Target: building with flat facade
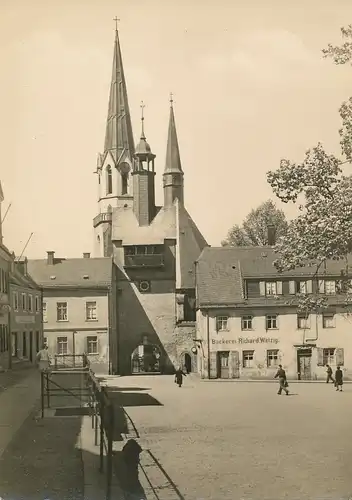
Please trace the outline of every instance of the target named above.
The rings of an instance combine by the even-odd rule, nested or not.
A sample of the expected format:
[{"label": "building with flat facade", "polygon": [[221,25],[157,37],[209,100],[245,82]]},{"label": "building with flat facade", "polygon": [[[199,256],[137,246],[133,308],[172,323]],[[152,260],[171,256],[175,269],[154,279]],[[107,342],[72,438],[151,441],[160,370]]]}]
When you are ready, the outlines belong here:
[{"label": "building with flat facade", "polygon": [[10,310],[9,287],[9,278],[13,256],[3,242],[3,238],[2,223],[3,219],[2,214],[2,205],[4,198],[2,187],[0,181],[0,371],[8,369],[11,364],[11,358],[9,336],[9,314]]},{"label": "building with flat facade", "polygon": [[11,309],[10,313],[11,351],[10,361],[12,366],[15,362],[23,361],[29,361],[36,364],[36,355],[42,347],[43,341],[42,300],[42,290],[28,273],[28,261],[25,259],[20,261],[16,260],[12,262],[10,278],[10,301]]},{"label": "building with flat facade", "polygon": [[50,354],[57,359],[58,363],[72,364],[73,355],[87,354],[93,369],[108,373],[110,360],[113,352],[109,345],[109,338],[116,337],[116,326],[114,309],[116,301],[115,293],[113,264],[111,258],[90,258],[90,254],[84,254],[83,258],[66,259],[56,258],[54,252],[49,251],[45,260],[28,260],[28,268],[31,275],[42,288],[43,292],[42,310],[43,308],[44,341],[48,346]]},{"label": "building with flat facade", "polygon": [[[282,364],[289,378],[310,380],[325,379],[327,363],[334,369],[338,364],[342,367],[345,379],[352,379],[352,360],[351,311],[346,304],[346,293],[339,293],[339,281],[345,268],[345,261],[327,261],[325,267],[317,273],[315,264],[283,273],[277,273],[273,263],[277,256],[271,247],[225,247],[221,248],[205,248],[197,261],[197,326],[198,368],[203,378],[218,378],[271,379],[275,375],[278,365]],[[317,294],[326,297],[328,306],[317,313],[303,314],[298,313],[298,293],[305,295]],[[349,267],[352,261],[349,255]]]},{"label": "building with flat facade", "polygon": [[176,365],[183,364],[188,371],[196,371],[196,358],[192,352],[196,330],[195,291],[195,261],[207,243],[186,209],[184,201],[184,174],[181,163],[172,98],[171,102],[165,163],[162,175],[164,198],[162,206],[157,205],[155,197],[156,157],[146,139],[142,113],[140,140],[135,148],[118,34],[117,30],[114,45],[113,67],[105,139],[104,152],[98,155],[96,175],[98,184],[98,213],[93,222],[95,234],[95,251],[97,256],[112,256],[117,269],[117,291],[116,314],[118,335],[112,338],[116,355],[112,357],[113,372],[122,374],[135,373],[162,373],[173,372]]}]

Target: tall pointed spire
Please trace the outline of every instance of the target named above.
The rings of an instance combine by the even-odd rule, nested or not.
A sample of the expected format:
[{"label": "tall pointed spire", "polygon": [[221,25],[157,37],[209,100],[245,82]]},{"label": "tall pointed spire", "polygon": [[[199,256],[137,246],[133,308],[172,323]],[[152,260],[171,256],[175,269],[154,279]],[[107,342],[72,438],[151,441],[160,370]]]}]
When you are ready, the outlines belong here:
[{"label": "tall pointed spire", "polygon": [[105,143],[104,151],[110,151],[116,158],[117,163],[124,151],[131,159],[134,154],[134,144],[131,120],[130,112],[128,103],[127,90],[123,67],[118,31],[116,24],[115,33],[113,63],[108,112],[106,128]]},{"label": "tall pointed spire", "polygon": [[165,168],[164,173],[183,173],[181,163],[178,143],[173,105],[173,95],[171,92],[170,97],[170,112],[169,123],[168,136],[166,156]]},{"label": "tall pointed spire", "polygon": [[167,147],[166,155],[165,168],[163,175],[164,199],[164,206],[167,207],[172,206],[176,198],[178,199],[180,203],[183,203],[184,192],[183,191],[183,178],[184,174],[181,165],[181,163],[178,142],[175,121],[173,106],[173,97],[170,93],[170,112]]}]

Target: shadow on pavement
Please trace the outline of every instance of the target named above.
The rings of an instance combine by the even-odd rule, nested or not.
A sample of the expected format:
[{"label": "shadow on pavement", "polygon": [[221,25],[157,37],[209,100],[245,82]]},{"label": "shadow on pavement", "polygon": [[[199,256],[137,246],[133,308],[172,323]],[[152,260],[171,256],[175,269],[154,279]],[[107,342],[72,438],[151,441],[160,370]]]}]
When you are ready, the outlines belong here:
[{"label": "shadow on pavement", "polygon": [[[6,449],[0,459],[0,497],[7,499],[17,499],[36,500],[40,498],[48,498],[52,500],[84,500],[84,476],[81,452],[78,446],[78,438],[81,427],[81,417],[65,418],[47,418],[42,420],[36,418],[38,410],[27,418]],[[9,431],[3,428],[3,432]]]}]

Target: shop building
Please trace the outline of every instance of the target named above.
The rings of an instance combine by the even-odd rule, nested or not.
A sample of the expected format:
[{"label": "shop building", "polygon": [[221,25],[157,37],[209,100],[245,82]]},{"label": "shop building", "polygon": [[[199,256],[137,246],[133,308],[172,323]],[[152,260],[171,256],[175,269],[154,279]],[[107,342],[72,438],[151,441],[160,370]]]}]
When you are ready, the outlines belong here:
[{"label": "shop building", "polygon": [[[278,273],[273,264],[277,256],[272,247],[208,248],[204,249],[197,262],[197,337],[195,343],[197,347],[198,369],[203,378],[272,379],[281,363],[290,379],[323,380],[326,376],[326,363],[335,369],[337,365],[341,366],[346,380],[352,379],[352,307],[346,306],[346,295],[339,292],[339,281],[346,266],[345,261],[329,261],[317,274],[315,264],[283,273]],[[327,298],[328,306],[317,314],[298,314],[298,294],[319,294]],[[352,263],[350,255],[349,268]]]},{"label": "shop building", "polygon": [[11,365],[21,361],[29,361],[34,364],[36,361],[36,354],[41,349],[43,342],[42,301],[42,293],[41,289],[29,274],[28,269],[28,261],[25,259],[21,261],[13,260],[10,278],[10,297],[11,311],[10,313]]},{"label": "shop building", "polygon": [[50,354],[61,363],[68,364],[72,363],[72,355],[78,355],[87,354],[93,369],[103,373],[108,373],[112,351],[110,347],[110,339],[116,336],[116,324],[114,310],[116,302],[116,296],[114,267],[111,258],[91,258],[89,253],[84,254],[83,258],[64,259],[55,257],[55,252],[49,251],[45,260],[28,260],[28,268],[31,275],[42,288],[43,292],[42,310],[43,314],[43,329],[44,341],[48,346]]}]

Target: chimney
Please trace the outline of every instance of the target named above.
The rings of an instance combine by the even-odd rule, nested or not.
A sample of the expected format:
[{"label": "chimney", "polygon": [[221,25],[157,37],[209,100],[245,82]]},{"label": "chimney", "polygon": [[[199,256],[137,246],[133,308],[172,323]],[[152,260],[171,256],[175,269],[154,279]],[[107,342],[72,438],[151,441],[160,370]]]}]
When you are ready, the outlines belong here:
[{"label": "chimney", "polygon": [[47,264],[50,265],[54,265],[54,258],[55,252],[53,251],[47,251]]},{"label": "chimney", "polygon": [[88,259],[90,258],[90,253],[83,253],[83,258]]},{"label": "chimney", "polygon": [[267,242],[268,246],[274,246],[276,241],[276,229],[274,225],[268,225],[267,228]]}]

